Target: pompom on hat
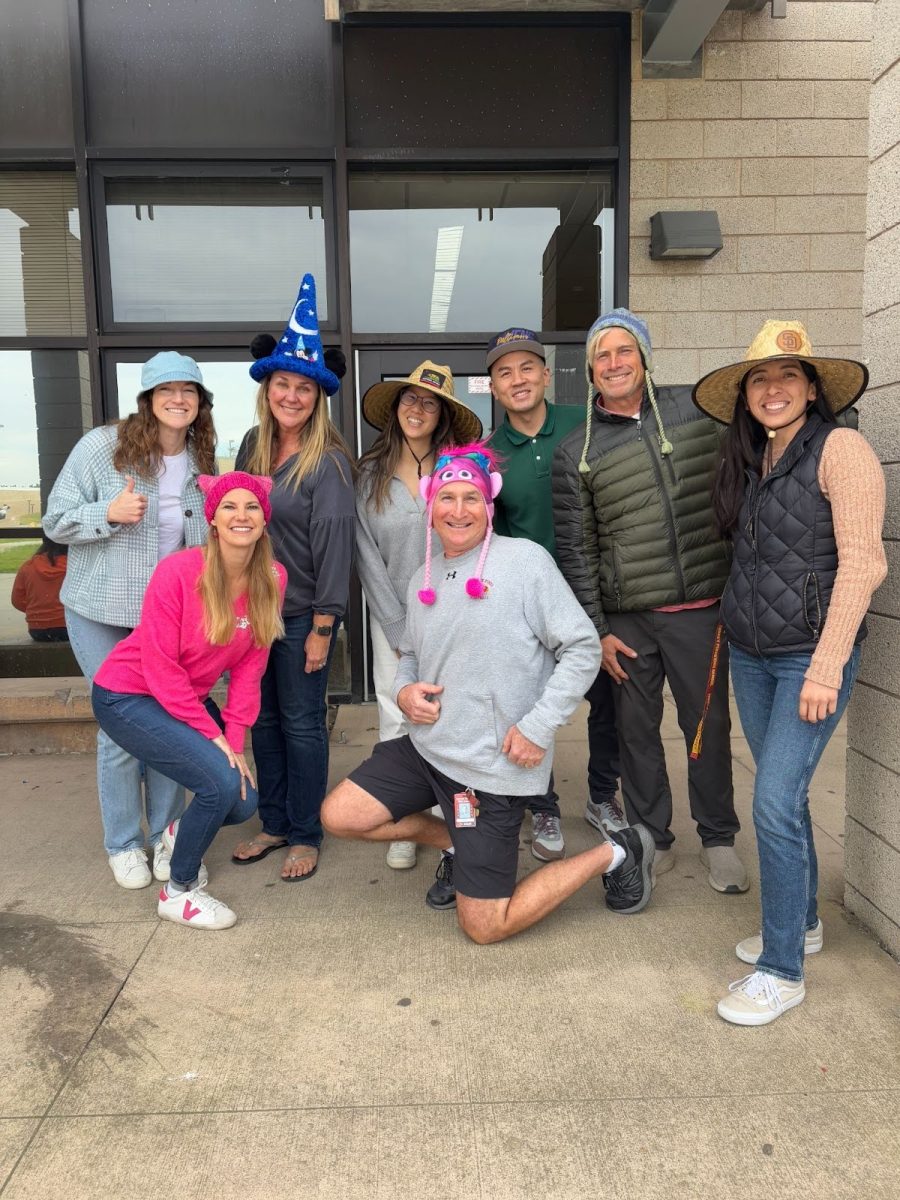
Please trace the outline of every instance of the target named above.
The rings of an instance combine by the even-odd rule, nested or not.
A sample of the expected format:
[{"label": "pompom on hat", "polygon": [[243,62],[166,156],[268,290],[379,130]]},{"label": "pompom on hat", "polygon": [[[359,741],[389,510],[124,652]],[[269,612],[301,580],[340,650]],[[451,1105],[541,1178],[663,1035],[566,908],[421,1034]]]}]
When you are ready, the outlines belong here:
[{"label": "pompom on hat", "polygon": [[326,358],[319,331],[316,307],[316,287],[314,277],[308,273],[303,276],[295,305],[279,342],[265,334],[257,336],[251,344],[251,352],[257,360],[249,368],[250,375],[258,383],[276,371],[283,371],[306,376],[322,387],[329,397],[338,391],[343,370],[333,370]]},{"label": "pompom on hat", "polygon": [[224,496],[229,492],[236,489],[244,489],[252,493],[260,503],[266,525],[271,522],[271,505],[269,497],[273,486],[271,478],[247,473],[242,471],[232,471],[219,476],[199,475],[197,482],[205,497],[204,512],[207,522],[211,524],[214,515]]},{"label": "pompom on hat", "polygon": [[806,330],[801,322],[770,320],[765,323],[748,348],[743,361],[712,371],[702,378],[693,389],[692,398],[697,407],[720,423],[730,424],[733,418],[741,382],[754,365],[771,359],[788,358],[810,363],[817,372],[830,408],[836,415],[851,406],[864,392],[868,382],[868,370],[861,362],[848,359],[815,356]]},{"label": "pompom on hat", "polygon": [[432,538],[434,501],[442,488],[448,484],[460,482],[475,486],[482,495],[487,515],[487,526],[475,575],[466,581],[466,592],[472,599],[482,599],[487,592],[482,579],[484,566],[493,530],[494,501],[502,486],[502,476],[497,469],[499,461],[494,451],[484,443],[477,442],[456,447],[449,447],[438,457],[432,475],[423,477],[419,483],[420,493],[427,505],[426,548],[424,586],[418,592],[419,601],[429,607],[436,602],[436,593],[431,583]]}]

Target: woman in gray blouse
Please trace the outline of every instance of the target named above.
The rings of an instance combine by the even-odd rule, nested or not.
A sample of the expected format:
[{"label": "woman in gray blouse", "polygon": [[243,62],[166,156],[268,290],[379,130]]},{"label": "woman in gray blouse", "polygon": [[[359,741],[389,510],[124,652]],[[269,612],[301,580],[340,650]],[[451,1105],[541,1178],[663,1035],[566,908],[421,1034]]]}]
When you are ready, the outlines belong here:
[{"label": "woman in gray blouse", "polygon": [[[379,714],[379,736],[382,741],[402,736],[403,717],[390,695],[399,657],[398,648],[406,620],[406,596],[409,580],[424,560],[425,504],[419,493],[419,480],[432,472],[436,455],[446,444],[462,445],[480,439],[483,426],[475,413],[453,396],[453,377],[448,367],[425,361],[405,379],[385,381],[372,386],[363,397],[363,413],[368,422],[381,432],[371,449],[362,456],[356,495],[358,572],[370,611],[374,682]],[[413,842],[391,842],[387,854],[387,864],[394,869],[412,868],[416,862],[416,848]]]}]

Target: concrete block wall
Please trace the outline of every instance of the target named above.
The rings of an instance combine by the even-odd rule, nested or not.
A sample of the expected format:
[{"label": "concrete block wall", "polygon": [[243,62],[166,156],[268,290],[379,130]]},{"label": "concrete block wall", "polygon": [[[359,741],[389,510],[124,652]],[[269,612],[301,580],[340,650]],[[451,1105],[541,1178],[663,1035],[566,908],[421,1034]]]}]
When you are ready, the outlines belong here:
[{"label": "concrete block wall", "polygon": [[[633,17],[630,305],[650,321],[658,383],[692,383],[705,373],[739,357],[767,316],[802,319],[817,351],[858,356],[862,345],[870,73],[873,4],[866,0],[789,0],[787,18],[773,21],[768,7],[756,14],[726,11],[706,41],[701,80],[643,80],[640,59],[640,13]],[[665,209],[716,209],[725,244],[718,256],[706,261],[652,262],[648,255],[650,214]],[[896,90],[882,101],[886,114],[900,111]],[[890,268],[872,268],[881,288],[890,286]]]},{"label": "concrete block wall", "polygon": [[886,548],[889,577],[874,597],[869,618],[870,634],[850,711],[848,733],[845,903],[896,956],[900,958],[900,666],[900,375],[900,0],[877,0],[871,10],[873,30],[869,149],[870,160],[863,302],[863,352],[870,370],[870,388],[860,408],[860,426],[883,460],[887,484]]}]

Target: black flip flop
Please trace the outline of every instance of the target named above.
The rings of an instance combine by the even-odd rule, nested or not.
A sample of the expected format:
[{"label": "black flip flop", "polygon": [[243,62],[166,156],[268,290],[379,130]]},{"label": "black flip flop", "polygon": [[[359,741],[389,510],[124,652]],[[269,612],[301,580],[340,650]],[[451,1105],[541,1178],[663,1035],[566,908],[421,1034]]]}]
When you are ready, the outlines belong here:
[{"label": "black flip flop", "polygon": [[262,852],[247,858],[242,858],[232,855],[231,862],[237,865],[247,865],[261,861],[267,857],[272,852],[285,848],[288,844],[287,840],[272,844],[259,843],[254,839],[250,839],[250,844],[260,844],[265,846]]},{"label": "black flip flop", "polygon": [[[316,865],[309,871],[304,874],[286,877],[282,875],[281,880],[286,883],[302,882],[312,878],[317,873],[319,862],[321,855],[321,847],[317,852],[318,855]],[[299,856],[303,859],[312,856]]]}]

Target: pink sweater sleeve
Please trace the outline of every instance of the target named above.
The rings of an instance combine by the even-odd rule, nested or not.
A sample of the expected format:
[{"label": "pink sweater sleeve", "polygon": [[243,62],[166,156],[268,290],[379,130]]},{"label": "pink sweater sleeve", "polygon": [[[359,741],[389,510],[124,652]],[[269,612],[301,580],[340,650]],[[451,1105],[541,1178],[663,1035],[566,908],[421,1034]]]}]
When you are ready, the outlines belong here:
[{"label": "pink sweater sleeve", "polygon": [[[260,706],[260,684],[267,665],[270,651],[268,647],[262,648],[254,646],[230,669],[226,703],[222,710],[226,740],[236,753],[244,754],[246,733],[258,717]],[[281,601],[283,605],[286,582],[286,573],[283,567],[276,563],[275,568],[278,578]]]},{"label": "pink sweater sleeve", "polygon": [[210,739],[220,736],[221,731],[198,698],[188,674],[179,663],[181,640],[191,598],[186,591],[196,583],[196,578],[192,573],[188,579],[176,569],[178,555],[161,562],[152,575],[145,594],[141,618],[141,666],[148,689],[170,715],[180,720]]},{"label": "pink sweater sleeve", "polygon": [[819,463],[818,480],[823,493],[831,503],[834,532],[838,555],[838,566],[828,611],[820,639],[805,675],[807,679],[834,688],[840,688],[844,666],[850,656],[856,635],[870,603],[872,594],[885,577],[887,570],[882,535],[885,507],[885,478],[879,460],[863,436],[851,428],[837,428],[826,439]]}]

